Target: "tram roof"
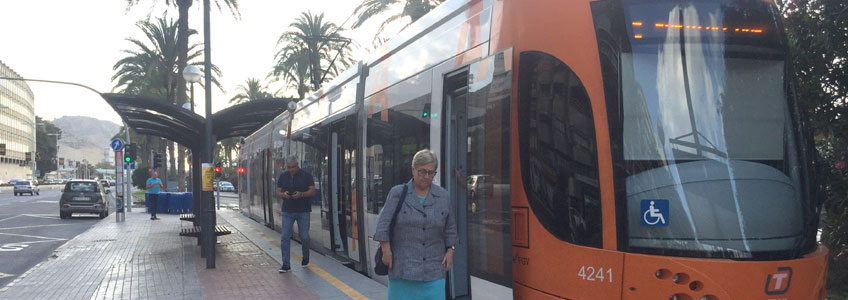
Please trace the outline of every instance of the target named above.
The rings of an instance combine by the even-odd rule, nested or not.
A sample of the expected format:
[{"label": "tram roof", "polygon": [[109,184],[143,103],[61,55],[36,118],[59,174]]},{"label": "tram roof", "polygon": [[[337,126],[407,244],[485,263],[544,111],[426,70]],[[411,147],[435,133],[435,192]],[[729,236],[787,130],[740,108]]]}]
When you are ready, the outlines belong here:
[{"label": "tram roof", "polygon": [[[205,125],[205,119],[199,115],[164,100],[143,96],[107,93],[102,95],[106,100],[128,125],[140,134],[152,135],[166,138],[190,148],[201,147]],[[230,107],[213,114],[213,130],[216,140],[237,136],[246,136],[251,134],[284,111],[289,99],[274,98],[251,101]]]}]

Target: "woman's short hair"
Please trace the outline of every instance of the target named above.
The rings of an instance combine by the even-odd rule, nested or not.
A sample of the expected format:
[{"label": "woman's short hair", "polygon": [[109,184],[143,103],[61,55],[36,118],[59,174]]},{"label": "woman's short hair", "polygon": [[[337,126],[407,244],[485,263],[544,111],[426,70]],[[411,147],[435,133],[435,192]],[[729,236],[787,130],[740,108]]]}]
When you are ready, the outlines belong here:
[{"label": "woman's short hair", "polygon": [[435,154],[429,149],[422,149],[415,154],[412,160],[412,166],[413,168],[430,163],[434,163],[438,166],[438,160]]}]

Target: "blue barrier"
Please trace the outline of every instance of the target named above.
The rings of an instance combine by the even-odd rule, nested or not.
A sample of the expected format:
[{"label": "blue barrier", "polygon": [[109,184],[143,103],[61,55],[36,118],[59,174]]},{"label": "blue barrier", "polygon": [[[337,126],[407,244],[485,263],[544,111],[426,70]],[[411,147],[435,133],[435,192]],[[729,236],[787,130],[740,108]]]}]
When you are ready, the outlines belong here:
[{"label": "blue barrier", "polygon": [[[159,198],[157,208],[157,214],[164,213],[174,214],[193,213],[193,206],[192,193],[179,193],[163,192],[159,194]],[[149,194],[145,192],[145,202],[146,210],[149,214],[150,210]]]}]

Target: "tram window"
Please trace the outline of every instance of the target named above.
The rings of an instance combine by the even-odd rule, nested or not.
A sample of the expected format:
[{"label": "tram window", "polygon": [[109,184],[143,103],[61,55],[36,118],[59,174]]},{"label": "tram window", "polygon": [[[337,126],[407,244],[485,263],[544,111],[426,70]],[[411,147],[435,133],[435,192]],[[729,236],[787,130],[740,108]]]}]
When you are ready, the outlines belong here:
[{"label": "tram window", "polygon": [[572,70],[557,58],[545,53],[529,51],[521,53],[520,60],[518,98],[519,141],[522,177],[530,206],[542,225],[554,236],[566,242],[593,247],[602,247],[602,230],[600,193],[595,132],[591,104],[585,88]]},{"label": "tram window", "polygon": [[382,110],[373,98],[368,100],[375,109],[371,112],[367,121],[367,141],[366,158],[368,178],[365,182],[369,199],[367,211],[373,214],[378,214],[382,208],[389,190],[394,186],[409,181],[412,177],[410,171],[411,159],[418,150],[429,147],[431,117],[423,117],[423,113],[430,102],[430,93],[399,105]]}]

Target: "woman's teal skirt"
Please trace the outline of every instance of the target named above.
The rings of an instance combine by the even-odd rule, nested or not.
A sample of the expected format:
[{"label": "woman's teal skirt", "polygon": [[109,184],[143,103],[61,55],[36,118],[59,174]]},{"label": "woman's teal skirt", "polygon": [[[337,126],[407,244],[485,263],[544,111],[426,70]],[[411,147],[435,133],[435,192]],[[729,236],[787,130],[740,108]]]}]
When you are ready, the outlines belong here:
[{"label": "woman's teal skirt", "polygon": [[419,281],[400,279],[389,279],[388,290],[388,300],[397,300],[401,299],[408,300],[415,300],[419,299],[424,300],[441,300],[445,299],[445,278],[431,281]]}]

